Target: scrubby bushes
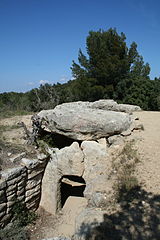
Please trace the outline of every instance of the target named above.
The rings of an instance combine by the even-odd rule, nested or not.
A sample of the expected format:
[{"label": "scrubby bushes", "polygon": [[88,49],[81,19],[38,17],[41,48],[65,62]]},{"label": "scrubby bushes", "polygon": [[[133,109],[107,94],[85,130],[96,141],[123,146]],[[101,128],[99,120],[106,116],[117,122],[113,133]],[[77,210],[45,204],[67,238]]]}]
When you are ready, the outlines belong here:
[{"label": "scrubby bushes", "polygon": [[16,202],[12,209],[12,213],[13,217],[12,222],[5,227],[5,228],[0,230],[0,240],[29,240],[29,233],[25,228],[26,226],[36,220],[36,215],[35,213],[30,211],[26,208],[25,204],[20,202]]},{"label": "scrubby bushes", "polygon": [[[116,175],[116,180],[114,185],[115,195],[116,193],[116,198],[118,202],[124,200],[126,197],[127,196],[133,197],[133,194],[135,190],[139,187],[139,184],[137,178],[135,174],[135,171],[136,163],[140,162],[139,161],[139,157],[133,141],[132,142],[128,142],[113,160],[112,166],[113,170]],[[129,200],[131,199],[127,199],[125,200]],[[130,194],[130,195],[128,194],[129,192]]]}]

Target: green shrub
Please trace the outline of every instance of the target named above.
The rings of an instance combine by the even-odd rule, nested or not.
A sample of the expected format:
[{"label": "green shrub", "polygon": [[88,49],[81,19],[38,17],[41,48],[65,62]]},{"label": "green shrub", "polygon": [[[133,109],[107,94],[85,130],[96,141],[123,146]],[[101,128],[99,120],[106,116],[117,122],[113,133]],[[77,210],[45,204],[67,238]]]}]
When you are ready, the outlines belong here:
[{"label": "green shrub", "polygon": [[126,195],[129,196],[128,192],[129,193],[131,193],[132,198],[133,196],[133,194],[132,193],[138,188],[139,184],[136,176],[135,175],[135,169],[136,163],[140,162],[139,161],[139,157],[137,151],[134,146],[134,143],[132,142],[128,142],[123,148],[116,158],[113,159],[113,163],[112,165],[113,169],[116,174],[116,181],[114,187],[114,188],[116,195],[116,199],[119,201],[124,200],[124,199]]},{"label": "green shrub", "polygon": [[12,209],[13,219],[17,224],[18,226],[23,227],[31,223],[36,220],[36,215],[35,213],[30,211],[26,208],[25,204],[20,202],[16,202]]},{"label": "green shrub", "polygon": [[11,223],[3,229],[0,230],[0,240],[29,240],[29,234],[25,227],[26,226],[36,220],[36,216],[37,217],[35,213],[30,211],[26,208],[25,204],[20,202],[16,202],[12,209],[13,218]]},{"label": "green shrub", "polygon": [[10,226],[0,230],[0,240],[27,240],[31,239],[29,237],[29,233],[26,231],[28,230],[26,230],[15,223]]}]

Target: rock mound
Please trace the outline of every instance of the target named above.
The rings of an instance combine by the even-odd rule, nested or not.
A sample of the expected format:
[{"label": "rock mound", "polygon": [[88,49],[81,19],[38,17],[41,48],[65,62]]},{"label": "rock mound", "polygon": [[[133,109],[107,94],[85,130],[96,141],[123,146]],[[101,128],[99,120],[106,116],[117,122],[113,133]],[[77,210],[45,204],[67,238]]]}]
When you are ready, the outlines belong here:
[{"label": "rock mound", "polygon": [[118,134],[122,132],[127,130],[130,126],[132,122],[132,118],[129,114],[124,112],[130,112],[136,110],[140,110],[140,107],[130,105],[118,104],[112,100],[100,100],[92,103],[88,102],[78,102],[66,103],[59,105],[52,110],[44,110],[37,114],[41,122],[42,120],[45,128],[49,129],[49,131],[63,135],[73,139],[82,141],[85,140],[95,140],[104,137],[111,136],[115,134]]}]

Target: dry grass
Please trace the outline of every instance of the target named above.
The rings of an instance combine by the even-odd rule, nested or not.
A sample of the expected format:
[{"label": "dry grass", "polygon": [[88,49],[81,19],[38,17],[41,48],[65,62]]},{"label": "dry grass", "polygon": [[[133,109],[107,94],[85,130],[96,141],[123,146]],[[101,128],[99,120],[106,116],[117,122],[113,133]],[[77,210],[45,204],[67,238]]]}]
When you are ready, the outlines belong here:
[{"label": "dry grass", "polygon": [[120,152],[118,152],[117,156],[113,158],[112,167],[114,172],[116,176],[116,180],[114,185],[114,189],[116,197],[117,200],[120,201],[124,199],[124,196],[130,192],[134,191],[139,185],[137,178],[135,174],[135,169],[136,163],[140,162],[139,157],[137,151],[135,148],[134,143],[132,140],[131,142],[127,142],[126,144]]}]

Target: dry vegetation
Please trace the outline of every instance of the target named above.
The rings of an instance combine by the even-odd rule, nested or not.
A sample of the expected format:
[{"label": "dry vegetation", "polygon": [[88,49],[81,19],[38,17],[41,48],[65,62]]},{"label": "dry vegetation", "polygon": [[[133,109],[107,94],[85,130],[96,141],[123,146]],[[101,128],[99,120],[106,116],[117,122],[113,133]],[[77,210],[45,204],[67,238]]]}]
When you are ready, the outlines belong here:
[{"label": "dry vegetation", "polygon": [[23,116],[15,116],[7,118],[2,118],[2,116],[1,115],[0,124],[0,169],[3,170],[7,168],[14,167],[18,165],[19,163],[19,159],[15,157],[21,154],[24,156],[34,156],[35,154],[35,148],[30,146],[27,146],[26,143],[25,134],[23,128],[18,125],[18,123],[24,121],[29,129],[30,127],[31,129],[31,115],[27,115]]},{"label": "dry vegetation", "polygon": [[135,174],[136,162],[137,164],[140,160],[138,154],[136,147],[135,149],[134,141],[130,141],[125,144],[122,149],[115,154],[114,155],[112,161],[112,173],[116,175],[116,180],[114,185],[114,189],[117,201],[119,202],[125,199],[129,192],[130,192],[132,196],[132,193],[139,187],[138,180]]}]

